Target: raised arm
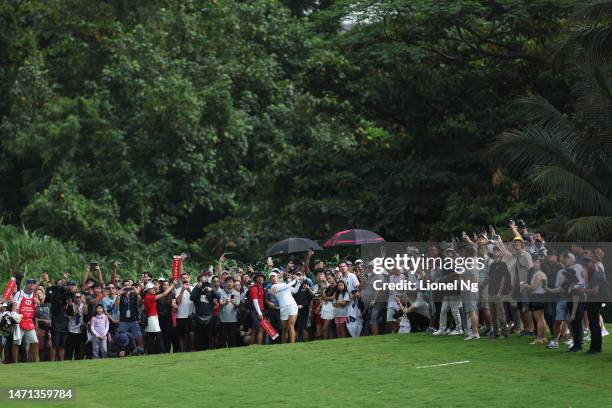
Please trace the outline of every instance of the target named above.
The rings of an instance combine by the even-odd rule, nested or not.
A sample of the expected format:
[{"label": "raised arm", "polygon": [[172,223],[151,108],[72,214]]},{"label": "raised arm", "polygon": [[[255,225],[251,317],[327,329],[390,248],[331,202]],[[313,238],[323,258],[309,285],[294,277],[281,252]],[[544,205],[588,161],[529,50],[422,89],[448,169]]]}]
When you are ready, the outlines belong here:
[{"label": "raised arm", "polygon": [[116,276],[117,276],[116,272],[120,265],[120,261],[116,260],[113,265],[111,272],[111,282],[113,282],[113,284],[116,280]]},{"label": "raised arm", "polygon": [[99,265],[96,266],[96,271],[98,275],[98,282],[103,285],[104,285],[104,281],[105,283],[101,269]]},{"label": "raised arm", "polygon": [[156,295],[155,299],[157,300],[165,297],[169,295],[175,288],[176,281],[173,281],[172,283],[163,293]]},{"label": "raised arm", "polygon": [[219,258],[219,259],[216,266],[217,275],[220,276],[221,276],[222,270],[222,265],[225,259],[225,254],[223,253]]},{"label": "raised arm", "polygon": [[89,273],[89,265],[86,265],[84,275],[83,274],[82,286],[81,286],[84,290],[85,288]]}]

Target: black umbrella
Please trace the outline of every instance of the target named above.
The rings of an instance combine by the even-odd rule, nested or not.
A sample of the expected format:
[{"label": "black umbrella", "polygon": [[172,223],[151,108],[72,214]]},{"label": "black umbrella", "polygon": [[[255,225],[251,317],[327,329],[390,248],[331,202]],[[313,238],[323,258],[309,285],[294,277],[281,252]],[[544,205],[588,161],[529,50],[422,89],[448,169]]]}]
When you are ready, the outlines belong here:
[{"label": "black umbrella", "polygon": [[340,246],[351,246],[367,244],[384,242],[385,240],[377,234],[369,230],[357,229],[351,229],[349,230],[339,231],[324,243],[325,248]]},{"label": "black umbrella", "polygon": [[297,238],[293,237],[278,242],[272,245],[266,252],[266,256],[275,256],[285,254],[289,254],[302,252],[306,252],[310,249],[317,251],[324,250],[321,246],[312,240],[305,238]]}]

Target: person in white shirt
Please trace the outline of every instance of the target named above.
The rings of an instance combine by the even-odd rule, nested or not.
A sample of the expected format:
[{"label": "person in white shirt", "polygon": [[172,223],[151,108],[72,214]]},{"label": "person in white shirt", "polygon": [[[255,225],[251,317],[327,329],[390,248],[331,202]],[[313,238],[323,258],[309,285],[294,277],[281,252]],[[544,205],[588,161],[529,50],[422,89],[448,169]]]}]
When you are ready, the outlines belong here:
[{"label": "person in white shirt", "polygon": [[179,342],[179,352],[187,351],[188,347],[188,344],[191,344],[190,333],[191,332],[190,317],[194,311],[193,303],[190,298],[192,288],[190,284],[190,275],[185,272],[181,274],[180,286],[175,289],[175,293],[176,303],[178,307],[176,318],[176,331]]},{"label": "person in white shirt", "polygon": [[[394,290],[389,290],[387,305],[387,317],[386,319],[388,330],[393,333],[397,333],[399,328],[399,324],[398,320],[394,316],[396,311],[400,309],[400,305],[396,302],[396,297],[401,297],[405,295],[402,291]],[[400,269],[395,268],[389,276],[389,284],[397,285],[398,284],[405,280],[405,276],[402,274]]]},{"label": "person in white shirt", "polygon": [[348,266],[346,262],[341,262],[339,265],[339,271],[341,272],[342,276],[340,280],[344,281],[347,287],[347,290],[349,294],[353,293],[354,291],[359,289],[360,284],[359,280],[355,274],[350,271]]},{"label": "person in white shirt", "polygon": [[298,292],[299,288],[299,280],[294,280],[288,283],[279,282],[278,275],[274,272],[270,272],[269,277],[272,284],[269,290],[273,295],[275,295],[279,303],[282,334],[282,342],[286,343],[288,338],[291,343],[295,343],[296,339],[296,334],[294,326],[297,318],[298,312],[297,304],[292,295]]}]

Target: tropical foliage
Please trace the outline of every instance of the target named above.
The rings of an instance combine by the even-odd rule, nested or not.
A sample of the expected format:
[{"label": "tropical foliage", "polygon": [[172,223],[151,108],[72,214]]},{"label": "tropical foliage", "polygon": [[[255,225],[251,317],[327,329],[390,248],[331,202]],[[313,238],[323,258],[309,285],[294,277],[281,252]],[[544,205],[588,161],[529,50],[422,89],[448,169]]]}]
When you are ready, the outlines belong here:
[{"label": "tropical foliage", "polygon": [[575,29],[570,29],[558,46],[557,53],[570,62],[573,83],[572,92],[573,102],[562,112],[542,96],[534,95],[518,100],[519,110],[525,119],[525,124],[515,130],[503,133],[492,147],[491,152],[506,157],[510,168],[540,191],[558,196],[563,204],[559,219],[553,220],[561,236],[591,241],[612,239],[612,74],[610,64],[612,29],[612,1],[585,8],[576,17]]},{"label": "tropical foliage", "polygon": [[[586,9],[584,23],[568,20],[584,2],[576,0],[452,0],[329,1],[293,0],[223,1],[170,0],[85,2],[73,0],[0,1],[0,212],[5,223],[56,239],[68,247],[96,258],[155,259],[186,251],[198,262],[207,263],[230,249],[237,258],[257,259],[269,243],[293,234],[320,240],[345,227],[373,228],[389,240],[447,239],[461,232],[519,217],[536,227],[557,217],[553,209],[563,208],[563,215],[572,220],[585,215],[599,217],[568,225],[576,232],[604,232],[610,196],[600,169],[609,160],[604,127],[608,116],[590,119],[606,108],[606,61],[599,57],[607,46],[605,8]],[[483,150],[506,129],[518,128],[525,118],[511,103],[520,96],[537,94],[530,103],[558,107],[574,133],[590,137],[585,144],[602,146],[591,151],[586,169],[577,146],[565,152],[582,173],[567,187],[582,193],[587,188],[580,179],[598,186],[585,200],[568,200],[563,189],[554,195],[527,190],[518,172],[511,148],[492,156]],[[551,49],[561,59],[587,41],[602,45],[582,54],[583,66],[598,67],[599,77],[591,70],[566,72],[547,62]],[[529,172],[536,185],[551,187],[554,178],[542,170]],[[537,128],[563,131],[563,123],[549,119],[529,124]],[[536,119],[537,109],[533,109],[527,119]],[[522,171],[541,163],[530,161]]]}]

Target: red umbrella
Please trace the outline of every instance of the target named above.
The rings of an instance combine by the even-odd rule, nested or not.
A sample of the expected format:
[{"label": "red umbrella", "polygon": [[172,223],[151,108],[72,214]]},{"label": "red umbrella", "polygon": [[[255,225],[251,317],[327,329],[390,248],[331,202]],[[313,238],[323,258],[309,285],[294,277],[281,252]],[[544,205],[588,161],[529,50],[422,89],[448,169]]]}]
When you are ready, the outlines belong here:
[{"label": "red umbrella", "polygon": [[349,230],[340,231],[335,234],[324,243],[324,247],[349,246],[385,242],[385,240],[377,234],[369,230],[357,229],[351,229]]}]

